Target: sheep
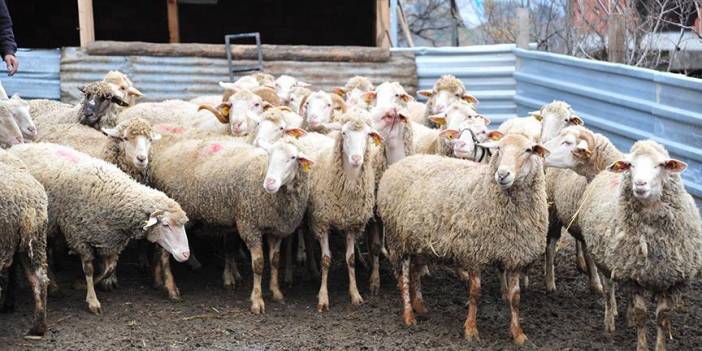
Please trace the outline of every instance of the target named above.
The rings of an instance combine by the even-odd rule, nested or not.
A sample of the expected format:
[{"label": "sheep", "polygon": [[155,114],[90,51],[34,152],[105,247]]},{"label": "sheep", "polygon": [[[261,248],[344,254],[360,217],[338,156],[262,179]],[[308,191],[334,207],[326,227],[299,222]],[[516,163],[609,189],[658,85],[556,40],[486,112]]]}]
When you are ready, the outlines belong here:
[{"label": "sheep", "polygon": [[382,141],[382,137],[368,125],[368,117],[359,110],[352,109],[338,118],[337,122],[325,125],[329,129],[341,131],[333,134],[335,141],[333,147],[320,151],[316,160],[316,171],[311,173],[311,188],[306,223],[307,227],[320,243],[322,255],[321,260],[322,276],[318,299],[317,310],[321,312],[329,309],[329,301],[327,287],[328,273],[331,261],[331,254],[328,240],[329,230],[334,228],[346,235],[346,261],[349,278],[349,291],[352,303],[356,305],[363,303],[363,299],[357,289],[355,275],[355,242],[363,232],[366,225],[373,216],[373,210],[375,202],[375,167],[371,154],[369,140],[373,140],[378,146]]},{"label": "sheep", "polygon": [[362,94],[372,91],[374,91],[375,87],[367,77],[361,76],[352,76],[343,87],[338,87],[334,88],[334,93],[344,98],[348,106],[357,106],[368,110],[370,107],[364,99]]},{"label": "sheep", "polygon": [[36,127],[31,116],[29,104],[18,95],[13,93],[12,97],[6,100],[0,100],[0,104],[4,104],[11,110],[13,117],[19,128],[25,140],[32,140],[36,137],[37,131]]},{"label": "sheep", "polygon": [[[479,125],[486,126],[490,124],[490,119],[477,113],[470,104],[462,100],[451,103],[442,113],[429,117],[430,121],[436,125],[445,128],[443,131],[427,127],[416,122],[413,126],[416,136],[415,140],[416,148],[418,153],[451,156],[455,146],[465,142],[459,139],[464,134],[460,131],[468,132],[469,136],[471,132],[485,133],[487,136],[487,130],[478,128],[467,128],[468,125]],[[455,136],[455,140],[450,138]],[[486,140],[480,140],[481,143]]]},{"label": "sheep", "polygon": [[246,137],[254,126],[259,115],[268,108],[280,105],[274,91],[269,88],[263,87],[257,88],[252,91],[246,90],[239,90],[231,94],[226,93],[221,103],[215,107],[203,104],[198,107],[198,111],[202,110],[206,110],[212,113],[220,123],[228,126],[228,134],[238,137]]},{"label": "sheep", "polygon": [[[672,334],[668,314],[673,306],[671,297],[677,294],[702,270],[702,233],[699,212],[692,197],[686,191],[680,175],[687,165],[681,161],[671,158],[663,146],[652,140],[634,142],[629,154],[609,165],[606,172],[600,172],[588,185],[584,193],[577,221],[593,258],[603,275],[605,289],[610,289],[610,299],[605,298],[605,331],[614,332],[614,318],[617,314],[612,282],[616,282],[630,293],[631,297],[627,313],[628,322],[637,330],[638,337],[637,350],[647,350],[646,331],[647,309],[644,295],[651,294],[657,299],[656,316],[657,333],[656,350],[665,350],[665,337]],[[553,166],[569,167],[585,177],[584,167],[578,167],[579,162],[575,156],[558,157],[577,147],[563,144],[554,159],[547,161]]]},{"label": "sheep", "polygon": [[[438,135],[434,144],[429,150],[431,152],[419,152],[424,153],[441,155],[472,160],[476,162],[489,162],[491,155],[491,151],[487,148],[480,146],[480,144],[489,140],[499,140],[504,136],[501,132],[494,130],[488,130],[486,125],[482,123],[477,123],[470,121],[465,121],[456,129],[447,129],[442,131],[438,131]],[[436,130],[421,126],[436,134]],[[447,139],[443,144],[440,139]],[[441,145],[448,142],[448,147]]]},{"label": "sheep", "polygon": [[125,101],[131,106],[135,105],[137,99],[143,97],[143,94],[136,88],[134,86],[132,82],[126,75],[119,71],[109,71],[103,79],[104,82],[113,84],[117,86],[122,93],[125,98]]},{"label": "sheep", "polygon": [[4,306],[0,306],[4,310],[12,309],[14,289],[14,272],[10,268],[13,263],[13,257],[18,258],[18,262],[22,267],[32,290],[35,307],[32,326],[28,333],[30,338],[43,336],[47,331],[46,318],[47,288],[48,284],[46,250],[48,213],[47,215],[48,198],[43,186],[29,173],[22,162],[5,151],[0,150],[0,171],[2,175],[0,183],[0,211],[1,215],[0,236],[0,281],[9,279],[11,284],[0,284],[0,301],[4,300]]},{"label": "sheep", "polygon": [[306,96],[310,95],[313,92],[309,89],[304,87],[296,87],[291,90],[289,100],[287,106],[291,108],[295,113],[299,113],[301,105]]},{"label": "sheep", "polygon": [[24,142],[24,138],[21,131],[16,123],[12,111],[6,106],[0,103],[0,147],[7,148],[13,145],[20,144]]},{"label": "sheep", "polygon": [[346,112],[346,105],[343,99],[339,96],[335,94],[330,94],[320,90],[305,97],[301,103],[299,113],[304,118],[303,129],[325,133],[330,132],[324,128],[324,125],[334,121],[337,116]]},{"label": "sheep", "polygon": [[89,127],[77,124],[65,124],[52,126],[41,131],[37,141],[56,143],[72,147],[93,157],[98,158],[113,164],[142,184],[148,184],[148,170],[150,149],[152,142],[159,140],[161,136],[152,127],[150,122],[140,118],[136,118],[121,122],[114,128],[103,128],[101,133]]},{"label": "sheep", "polygon": [[80,89],[84,96],[81,103],[69,109],[64,109],[62,105],[53,105],[59,109],[56,111],[49,109],[45,113],[33,116],[37,125],[53,125],[63,123],[79,123],[87,125],[97,129],[104,127],[113,127],[116,123],[117,114],[122,111],[120,107],[130,106],[117,87],[109,83],[101,82],[93,82],[86,85]]},{"label": "sheep", "polygon": [[478,99],[468,93],[462,81],[451,75],[442,75],[435,83],[431,90],[419,90],[417,94],[428,98],[425,111],[425,121],[429,124],[429,116],[440,114],[454,102],[458,100],[463,100],[475,106],[479,103]]},{"label": "sheep", "polygon": [[253,74],[252,74],[241,77],[232,83],[224,82],[219,82],[220,86],[225,89],[225,95],[227,91],[234,92],[242,89],[247,90],[253,90],[260,87],[265,87],[275,89],[275,79],[272,75],[264,73],[258,72]]},{"label": "sheep", "polygon": [[254,128],[247,138],[247,143],[259,147],[272,144],[279,139],[286,135],[290,135],[299,137],[306,133],[303,129],[299,129],[302,123],[302,118],[298,115],[292,112],[286,107],[277,107],[268,109],[260,115]]},{"label": "sheep", "polygon": [[282,75],[275,79],[274,83],[276,92],[282,103],[286,105],[289,105],[291,101],[292,90],[295,88],[309,88],[310,84],[306,83],[288,75]]},{"label": "sheep", "polygon": [[72,109],[73,105],[54,100],[42,99],[32,99],[27,101],[29,108],[29,116],[35,116],[43,115],[48,112],[55,112]]},{"label": "sheep", "polygon": [[222,102],[222,95],[205,95],[201,96],[198,96],[187,101],[189,102],[197,105],[206,104],[210,105],[215,106]]},{"label": "sheep", "polygon": [[[117,263],[119,253],[124,249],[130,240],[144,238],[159,245],[169,252],[180,262],[187,260],[189,255],[188,243],[184,227],[189,218],[176,202],[161,192],[138,183],[122,172],[115,166],[65,146],[48,143],[34,143],[15,146],[8,151],[23,161],[32,175],[45,187],[49,200],[48,210],[49,234],[61,232],[71,250],[80,256],[86,281],[88,310],[95,314],[101,314],[101,305],[95,294],[94,285],[113,273]],[[103,270],[94,280],[94,258],[100,258]]]},{"label": "sheep", "polygon": [[420,312],[426,311],[420,294],[414,294],[410,302],[410,285],[419,272],[410,270],[411,258],[429,255],[439,261],[459,266],[469,271],[471,279],[469,313],[464,327],[465,339],[477,339],[476,317],[478,298],[480,291],[480,271],[488,265],[497,264],[507,272],[509,287],[506,297],[511,310],[511,332],[514,343],[522,345],[527,338],[519,324],[519,277],[528,265],[539,258],[545,246],[543,239],[547,229],[548,217],[542,158],[549,153],[542,145],[533,143],[521,135],[507,135],[500,142],[491,141],[484,146],[498,149],[488,165],[433,155],[417,155],[408,157],[392,166],[385,172],[378,189],[378,211],[384,224],[390,259],[398,268],[397,273],[403,304],[403,322],[409,326],[416,324],[413,310]]}]

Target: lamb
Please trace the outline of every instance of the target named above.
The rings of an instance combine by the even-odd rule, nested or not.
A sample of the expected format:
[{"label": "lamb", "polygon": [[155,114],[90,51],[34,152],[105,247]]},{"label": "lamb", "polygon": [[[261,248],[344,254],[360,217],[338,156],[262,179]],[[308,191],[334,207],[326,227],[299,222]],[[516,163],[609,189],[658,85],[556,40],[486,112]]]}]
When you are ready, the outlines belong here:
[{"label": "lamb", "polygon": [[[630,150],[630,154],[610,165],[607,172],[600,172],[586,188],[577,220],[597,266],[603,274],[605,288],[611,289],[611,299],[605,299],[605,331],[614,332],[614,318],[617,314],[613,290],[610,280],[624,287],[632,295],[627,313],[629,323],[636,328],[638,336],[637,350],[647,350],[646,329],[647,311],[645,295],[651,294],[657,298],[656,317],[657,333],[656,350],[665,350],[665,339],[668,334],[672,336],[669,315],[673,297],[699,274],[702,268],[702,231],[699,212],[692,197],[685,190],[680,174],[687,166],[684,162],[671,158],[663,146],[651,140],[637,141]],[[584,167],[573,166],[580,163],[571,156],[547,161],[554,166],[567,166],[585,177]],[[563,149],[573,149],[572,145],[562,145]]]},{"label": "lamb", "polygon": [[[476,323],[477,306],[480,289],[480,271],[490,264],[498,264],[507,272],[508,280],[507,301],[511,310],[511,332],[514,343],[522,345],[527,338],[519,324],[519,277],[526,267],[540,257],[545,245],[543,237],[546,233],[548,216],[542,160],[548,152],[542,145],[536,144],[519,135],[508,135],[498,142],[489,142],[484,146],[498,149],[488,165],[433,155],[417,155],[408,157],[389,168],[381,180],[378,191],[378,211],[385,227],[390,261],[399,268],[397,273],[403,304],[403,321],[408,326],[416,324],[414,312],[422,313],[426,311],[420,294],[411,295],[410,290],[414,290],[419,271],[410,269],[410,263],[414,257],[429,256],[433,259],[469,270],[471,283],[468,318],[464,326],[465,338],[470,340],[478,338]],[[424,206],[416,206],[420,201]]]},{"label": "lamb", "polygon": [[342,98],[335,94],[330,94],[320,90],[307,96],[301,103],[299,114],[304,118],[303,129],[325,133],[330,131],[324,129],[324,125],[334,121],[337,116],[346,112],[346,105]]},{"label": "lamb", "polygon": [[429,98],[426,104],[425,119],[428,124],[430,116],[440,114],[454,102],[459,100],[463,100],[475,106],[479,103],[478,99],[468,93],[463,83],[453,75],[444,75],[437,80],[431,90],[419,90],[417,94]]},{"label": "lamb", "polygon": [[131,106],[135,105],[137,99],[143,97],[143,94],[137,89],[129,78],[124,74],[119,71],[109,71],[103,79],[104,82],[113,84],[117,86],[122,93],[125,98],[125,101]]},{"label": "lamb", "polygon": [[78,124],[67,124],[52,126],[41,131],[38,141],[56,143],[72,147],[91,156],[114,164],[137,181],[143,184],[148,184],[148,170],[150,149],[153,141],[159,140],[161,136],[153,130],[150,122],[140,118],[136,118],[121,122],[114,128],[109,129],[103,128],[102,134],[92,128]]},{"label": "lamb", "polygon": [[33,116],[37,125],[52,125],[64,123],[78,123],[90,126],[97,129],[104,127],[113,127],[116,123],[117,114],[121,111],[121,107],[129,106],[128,102],[122,97],[122,93],[114,85],[104,82],[93,82],[86,85],[80,89],[84,96],[81,103],[69,109],[62,108],[62,105],[53,105],[60,108],[56,111],[49,109],[45,113]]},{"label": "lamb", "polygon": [[14,118],[11,110],[6,106],[0,103],[0,147],[7,148],[24,142],[24,138]]},{"label": "lamb", "polygon": [[14,272],[10,268],[13,264],[13,257],[17,257],[20,261],[14,263],[21,265],[32,289],[35,306],[33,323],[27,337],[39,337],[44,335],[47,329],[46,318],[47,288],[48,284],[46,251],[47,233],[47,214],[48,198],[43,186],[29,173],[22,162],[4,151],[0,149],[0,173],[2,177],[0,183],[0,211],[2,215],[2,223],[0,231],[0,283],[9,278],[10,284],[0,284],[0,300],[5,302],[0,308],[6,311],[12,309],[14,289],[12,282],[14,278]]},{"label": "lamb", "polygon": [[281,101],[285,105],[289,105],[291,102],[292,90],[295,88],[309,88],[310,84],[306,83],[288,75],[282,75],[275,79],[274,83],[276,92]]},{"label": "lamb", "polygon": [[13,96],[6,100],[0,100],[0,104],[6,105],[12,113],[13,117],[19,128],[25,140],[34,140],[37,134],[37,130],[35,125],[31,116],[29,104],[18,95],[13,93]]},{"label": "lamb", "polygon": [[[122,172],[115,166],[65,146],[47,143],[34,143],[14,146],[9,152],[23,161],[32,175],[43,185],[50,200],[48,207],[49,235],[58,232],[63,234],[70,249],[80,256],[86,281],[87,292],[86,301],[91,312],[101,314],[101,305],[95,294],[94,285],[113,273],[120,253],[132,239],[144,238],[159,245],[172,254],[177,261],[182,262],[188,259],[189,251],[184,225],[188,220],[185,213],[176,202],[161,192],[138,183]],[[99,258],[103,269],[94,280],[94,258]]]},{"label": "lamb", "polygon": [[371,157],[371,150],[368,140],[374,140],[376,144],[380,144],[383,138],[368,125],[368,118],[361,111],[353,109],[342,115],[335,123],[324,126],[341,132],[334,134],[335,142],[333,147],[319,152],[316,162],[318,171],[311,173],[311,189],[306,223],[308,228],[320,242],[322,254],[321,262],[322,276],[318,299],[317,310],[321,312],[329,309],[327,282],[331,258],[328,237],[330,228],[346,234],[346,261],[349,278],[349,291],[352,303],[357,305],[364,302],[357,289],[355,275],[355,242],[361,236],[368,221],[372,218],[375,201],[375,166]]}]

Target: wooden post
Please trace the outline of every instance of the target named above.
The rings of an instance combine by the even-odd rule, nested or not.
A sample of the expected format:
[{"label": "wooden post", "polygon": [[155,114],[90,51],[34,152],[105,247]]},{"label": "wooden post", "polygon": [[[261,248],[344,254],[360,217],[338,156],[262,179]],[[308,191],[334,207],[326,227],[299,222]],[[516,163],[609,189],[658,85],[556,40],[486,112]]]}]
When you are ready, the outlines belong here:
[{"label": "wooden post", "polygon": [[376,38],[375,42],[377,47],[383,47],[390,48],[390,40],[388,36],[390,28],[389,27],[390,14],[389,11],[389,0],[376,0]]},{"label": "wooden post", "polygon": [[517,47],[523,49],[528,49],[529,40],[530,36],[529,29],[529,10],[526,8],[517,8],[518,31],[517,40]]},{"label": "wooden post", "polygon": [[614,13],[610,13],[608,20],[608,41],[607,45],[608,59],[609,62],[622,63],[626,62],[626,42],[625,19],[624,14]]},{"label": "wooden post", "polygon": [[169,43],[180,43],[179,33],[179,29],[178,10],[177,0],[167,0],[167,12],[169,35]]},{"label": "wooden post", "polygon": [[401,25],[405,38],[407,41],[409,47],[414,47],[413,39],[407,22],[406,19],[402,5],[398,1],[398,6],[397,8],[400,25]]},{"label": "wooden post", "polygon": [[94,21],[93,16],[93,7],[92,0],[77,0],[78,5],[80,43],[81,47],[85,48],[89,44],[95,41]]}]

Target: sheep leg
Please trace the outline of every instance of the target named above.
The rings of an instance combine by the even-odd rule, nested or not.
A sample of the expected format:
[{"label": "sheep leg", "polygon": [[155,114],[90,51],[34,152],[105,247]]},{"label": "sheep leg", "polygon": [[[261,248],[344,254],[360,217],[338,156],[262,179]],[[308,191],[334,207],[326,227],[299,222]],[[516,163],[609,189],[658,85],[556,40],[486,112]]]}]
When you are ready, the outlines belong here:
[{"label": "sheep leg", "polygon": [[480,272],[470,272],[469,275],[470,282],[469,293],[469,300],[468,315],[464,327],[464,338],[469,341],[474,340],[479,340],[479,334],[477,328],[477,311],[481,288]]},{"label": "sheep leg", "polygon": [[262,296],[262,290],[261,286],[262,276],[264,269],[264,261],[262,243],[260,237],[251,243],[247,242],[247,245],[251,254],[251,258],[253,275],[253,285],[250,300],[251,298],[251,312],[254,314],[260,314],[265,312],[265,305]]},{"label": "sheep leg", "polygon": [[370,294],[376,296],[378,295],[380,288],[379,264],[381,250],[380,233],[380,225],[377,220],[371,220],[368,225],[368,231],[372,261],[371,263],[372,267],[369,284]]},{"label": "sheep leg", "polygon": [[632,316],[631,314],[633,324],[637,330],[637,351],[643,351],[648,350],[647,340],[646,335],[646,330],[647,308],[646,303],[643,297],[639,294],[634,294],[633,298],[631,302],[629,302],[633,304]]},{"label": "sheep leg", "polygon": [[587,268],[587,264],[584,255],[583,250],[583,246],[581,241],[576,240],[576,265],[577,269],[583,273],[587,273],[588,272]]},{"label": "sheep leg", "polygon": [[236,247],[234,238],[226,234],[224,236],[224,256],[225,261],[224,263],[223,278],[223,286],[225,290],[234,290],[236,287],[236,278],[234,273],[236,270],[236,266],[235,257]]},{"label": "sheep leg", "polygon": [[[603,287],[598,273],[598,269],[585,243],[582,243],[583,254],[585,258],[587,266],[587,270],[589,277],[590,282],[590,286],[593,292],[598,293],[603,293]],[[616,308],[616,304],[614,307]]]},{"label": "sheep leg", "polygon": [[102,271],[100,275],[94,280],[94,284],[98,284],[115,273],[116,268],[118,259],[118,255],[107,255],[103,256],[101,261]]},{"label": "sheep leg", "polygon": [[656,351],[665,351],[666,336],[669,336],[672,340],[671,324],[668,315],[673,305],[672,299],[668,295],[667,293],[662,293],[657,296],[656,320],[657,324],[657,328]]},{"label": "sheep leg", "polygon": [[428,311],[424,303],[423,297],[421,289],[421,274],[425,266],[423,259],[420,257],[415,256],[412,261],[412,266],[410,272],[410,289],[412,306],[415,313],[419,315],[424,315],[428,313]]},{"label": "sheep leg", "polygon": [[180,301],[181,299],[179,290],[175,283],[174,277],[171,268],[170,254],[165,250],[159,248],[160,257],[159,258],[159,262],[162,267],[163,285],[168,295],[169,300],[174,301]]},{"label": "sheep leg", "polygon": [[[269,289],[272,294],[272,299],[277,302],[283,302],[284,297],[279,287],[278,274],[281,240],[272,236],[268,236],[269,254],[269,262],[271,273],[269,284]],[[292,237],[289,237],[289,242],[292,243]]]},{"label": "sheep leg", "polygon": [[284,277],[284,283],[289,286],[293,285],[294,275],[294,266],[292,257],[293,253],[293,246],[295,237],[296,236],[292,235],[285,239],[284,238],[285,246],[285,254]]},{"label": "sheep leg", "polygon": [[34,299],[35,305],[35,309],[33,319],[33,325],[28,334],[28,336],[43,336],[46,332],[47,328],[46,321],[46,311],[47,293],[48,279],[45,266],[41,265],[38,267],[32,267],[31,260],[27,253],[23,253],[21,258],[21,262],[26,276],[30,284]]},{"label": "sheep leg", "polygon": [[320,276],[320,271],[317,265],[317,260],[315,254],[314,243],[314,239],[310,232],[306,231],[300,230],[304,239],[306,248],[306,254],[307,270],[312,276],[316,278]]},{"label": "sheep leg", "polygon": [[410,264],[411,258],[406,258],[401,260],[401,271],[399,277],[399,283],[403,306],[403,321],[406,326],[411,326],[416,325],[416,321],[411,303],[409,281],[410,283]]},{"label": "sheep leg", "polygon": [[328,228],[323,228],[323,230],[319,230],[316,235],[320,243],[322,255],[321,256],[321,268],[322,268],[320,289],[319,290],[318,297],[317,312],[329,311],[329,302],[327,286],[329,269],[331,264],[331,254],[328,239]]},{"label": "sheep leg", "polygon": [[47,274],[49,279],[48,288],[48,295],[53,297],[54,296],[59,296],[61,293],[60,288],[57,282],[56,276],[55,276],[53,267],[55,267],[55,258],[53,248],[49,247],[47,250]]},{"label": "sheep leg", "polygon": [[560,223],[550,223],[549,226],[547,236],[547,243],[545,257],[545,270],[546,290],[551,293],[556,291],[555,274],[554,262],[556,251],[556,246],[561,236],[561,227]]},{"label": "sheep leg", "polygon": [[93,277],[94,273],[94,266],[92,261],[92,257],[81,257],[83,271],[85,276],[87,293],[86,298],[90,312],[97,315],[101,314],[101,305],[96,296],[94,285]]},{"label": "sheep leg", "polygon": [[0,312],[5,313],[9,313],[14,312],[15,308],[16,296],[16,276],[15,267],[10,260],[10,262],[6,263],[4,267],[9,267],[6,271],[2,271],[2,265],[0,265],[0,276],[6,276],[5,286],[0,286],[0,288],[6,288],[2,293],[3,300],[2,301],[2,305],[0,305]]},{"label": "sheep leg", "polygon": [[511,317],[510,328],[514,343],[518,345],[522,345],[526,342],[527,338],[522,329],[519,322],[520,285],[519,287],[520,279],[520,272],[511,271],[507,273],[508,291],[508,301],[511,312]]},{"label": "sheep leg", "polygon": [[160,247],[157,247],[153,254],[152,260],[153,260],[152,264],[153,274],[153,288],[158,289],[162,289],[164,286],[164,282],[163,267],[160,259],[161,255],[164,250]]},{"label": "sheep leg", "polygon": [[498,268],[498,272],[500,281],[502,297],[503,301],[508,302],[509,300],[509,293],[508,284],[507,273],[504,269],[500,268]]},{"label": "sheep leg", "polygon": [[361,305],[364,301],[359,292],[357,286],[356,282],[355,267],[355,239],[357,232],[349,231],[346,236],[346,253],[345,255],[347,266],[349,282],[349,293],[351,297],[351,301],[353,305]]},{"label": "sheep leg", "polygon": [[[611,334],[615,331],[615,316],[614,309],[617,308],[612,306],[613,301],[610,297],[614,295],[614,287],[611,281],[607,278],[603,276],[602,279],[603,285],[603,289],[602,296],[604,304],[604,327],[606,333]],[[616,304],[616,302],[613,303]]]}]

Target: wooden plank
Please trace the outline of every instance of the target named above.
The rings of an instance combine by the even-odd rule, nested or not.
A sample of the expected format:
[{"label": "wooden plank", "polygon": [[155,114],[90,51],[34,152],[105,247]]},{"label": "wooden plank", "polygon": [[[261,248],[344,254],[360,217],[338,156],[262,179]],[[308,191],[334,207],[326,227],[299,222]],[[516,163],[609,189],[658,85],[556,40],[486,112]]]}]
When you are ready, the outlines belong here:
[{"label": "wooden plank", "polygon": [[607,45],[608,57],[608,62],[623,63],[626,61],[626,38],[625,17],[623,14],[615,13],[609,14],[608,23],[608,41]]},{"label": "wooden plank", "polygon": [[528,49],[529,40],[530,36],[529,19],[529,10],[526,8],[517,8],[518,33],[517,34],[517,47],[523,49]]},{"label": "wooden plank", "polygon": [[[304,61],[387,62],[390,58],[389,48],[350,46],[314,46],[292,45],[274,45],[262,44],[263,58],[266,61],[287,60]],[[225,46],[218,44],[166,44],[139,42],[95,41],[86,48],[87,53],[91,55],[155,56],[174,56],[207,57],[222,58],[226,57]],[[232,50],[233,59],[239,60],[246,59],[257,59],[257,53],[255,45],[233,45]]]},{"label": "wooden plank", "polygon": [[390,31],[389,24],[390,19],[389,8],[389,0],[377,0],[376,3],[376,46],[378,47],[389,48],[390,46],[389,29]]},{"label": "wooden plank", "polygon": [[168,20],[169,40],[170,43],[180,43],[179,31],[179,27],[178,10],[177,0],[167,0],[167,16]]},{"label": "wooden plank", "polygon": [[92,0],[78,0],[79,30],[80,39],[80,43],[81,47],[86,47],[91,43],[95,41],[95,35],[93,13],[93,5]]}]

